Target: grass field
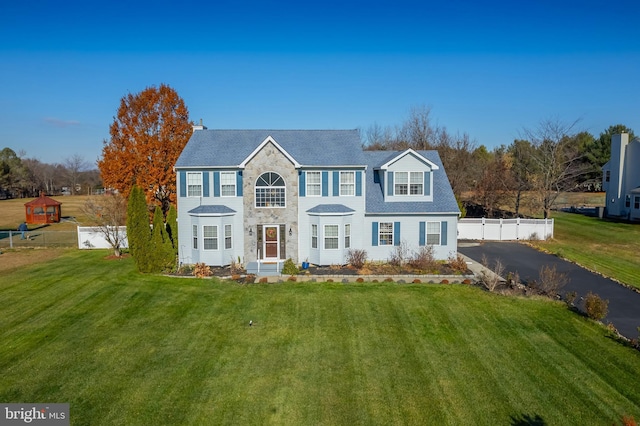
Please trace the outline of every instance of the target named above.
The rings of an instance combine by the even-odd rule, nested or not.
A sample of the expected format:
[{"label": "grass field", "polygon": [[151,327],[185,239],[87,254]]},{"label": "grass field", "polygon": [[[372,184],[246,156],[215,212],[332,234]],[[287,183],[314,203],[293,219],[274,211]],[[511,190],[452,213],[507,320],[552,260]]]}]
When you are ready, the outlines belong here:
[{"label": "grass field", "polygon": [[546,241],[535,242],[535,246],[539,247],[598,272],[640,289],[640,224],[617,223],[576,214],[557,212],[554,216],[554,239]]},{"label": "grass field", "polygon": [[[26,198],[24,199],[18,199],[0,200],[0,210],[2,213],[0,216],[0,230],[16,230],[20,223],[25,220],[25,203],[31,201],[36,198]],[[62,203],[61,212],[63,217],[74,217],[82,224],[88,226],[92,224],[89,218],[82,212],[82,208],[89,196],[78,195],[76,196],[71,196],[51,197]],[[48,230],[67,231],[76,229],[77,224],[72,222],[66,223],[51,224],[45,228]],[[40,225],[30,225],[29,228],[37,227]]]},{"label": "grass field", "polygon": [[106,260],[107,251],[68,251],[55,260],[5,272],[0,283],[0,402],[70,402],[72,425],[155,424],[481,424],[611,425],[626,414],[640,420],[640,353],[607,337],[605,328],[569,311],[560,302],[504,297],[462,285],[328,284],[284,284],[243,286],[215,281],[138,275],[130,259]]}]

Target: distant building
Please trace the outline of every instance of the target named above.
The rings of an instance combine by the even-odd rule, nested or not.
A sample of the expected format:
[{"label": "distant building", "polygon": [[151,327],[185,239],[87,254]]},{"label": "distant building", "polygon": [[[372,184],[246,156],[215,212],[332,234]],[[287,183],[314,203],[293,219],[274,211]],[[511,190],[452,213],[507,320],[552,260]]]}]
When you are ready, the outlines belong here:
[{"label": "distant building", "polygon": [[25,204],[25,221],[29,224],[39,224],[56,223],[60,221],[61,217],[61,203],[44,195],[44,192],[40,192],[40,197]]},{"label": "distant building", "polygon": [[623,133],[612,136],[610,161],[603,166],[603,188],[606,192],[606,204],[605,215],[608,217],[632,220],[640,220],[640,141],[638,137],[629,143],[629,134]]}]

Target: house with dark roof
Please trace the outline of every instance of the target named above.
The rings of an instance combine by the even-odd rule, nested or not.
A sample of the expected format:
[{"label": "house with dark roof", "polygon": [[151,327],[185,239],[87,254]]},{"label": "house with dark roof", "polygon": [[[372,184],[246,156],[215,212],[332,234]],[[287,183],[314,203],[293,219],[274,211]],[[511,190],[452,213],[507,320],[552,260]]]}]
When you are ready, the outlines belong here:
[{"label": "house with dark roof", "polygon": [[636,138],[629,143],[629,134],[623,133],[612,135],[610,160],[602,167],[603,173],[603,188],[606,192],[606,201],[605,216],[630,220],[640,220],[640,139]]},{"label": "house with dark roof", "polygon": [[428,245],[433,246],[435,258],[444,259],[457,252],[457,222],[460,212],[437,151],[363,151],[358,130],[211,130],[196,125],[193,134],[176,163],[178,202],[179,261],[185,264],[227,265],[233,261],[275,263],[291,258],[296,264],[305,261],[319,265],[346,264],[350,249],[364,249],[369,260],[387,260],[401,243],[411,250]]}]

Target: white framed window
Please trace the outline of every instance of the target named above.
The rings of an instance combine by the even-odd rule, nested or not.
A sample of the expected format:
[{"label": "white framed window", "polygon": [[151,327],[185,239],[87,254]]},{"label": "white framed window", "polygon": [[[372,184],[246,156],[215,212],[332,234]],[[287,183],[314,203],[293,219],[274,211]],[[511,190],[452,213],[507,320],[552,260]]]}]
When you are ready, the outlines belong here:
[{"label": "white framed window", "polygon": [[339,248],[339,244],[338,225],[324,225],[324,249],[330,250]]},{"label": "white framed window", "polygon": [[202,173],[198,172],[187,172],[186,176],[187,182],[187,197],[202,197]]},{"label": "white framed window", "polygon": [[203,228],[203,250],[218,250],[218,226],[212,226],[204,225]]},{"label": "white framed window", "polygon": [[306,171],[306,196],[321,196],[322,192],[321,181],[321,171]]},{"label": "white framed window", "polygon": [[440,245],[441,237],[440,233],[441,231],[441,222],[427,222],[426,227],[426,238],[425,240],[427,245]]},{"label": "white framed window", "polygon": [[393,222],[379,222],[379,245],[393,245]]},{"label": "white framed window", "polygon": [[351,229],[351,225],[349,224],[345,224],[344,229],[344,248],[350,248]]},{"label": "white framed window", "polygon": [[192,235],[193,245],[193,249],[198,249],[198,227],[197,225],[193,225],[192,228]]},{"label": "white framed window", "polygon": [[230,224],[226,224],[224,228],[225,248],[226,249],[231,249],[232,247],[232,225]]},{"label": "white framed window", "polygon": [[271,207],[286,208],[286,191],[284,179],[279,174],[272,172],[268,172],[263,174],[257,179],[255,189],[255,206],[258,208]]},{"label": "white framed window", "polygon": [[340,184],[339,188],[340,196],[355,196],[355,171],[340,171]]},{"label": "white framed window", "polygon": [[220,174],[221,196],[236,196],[236,172],[221,172]]},{"label": "white framed window", "polygon": [[423,195],[424,173],[422,172],[394,172],[394,195]]},{"label": "white framed window", "polygon": [[634,196],[634,209],[640,209],[640,196]]},{"label": "white framed window", "polygon": [[311,228],[311,247],[315,249],[319,248],[318,247],[318,225],[312,223]]}]

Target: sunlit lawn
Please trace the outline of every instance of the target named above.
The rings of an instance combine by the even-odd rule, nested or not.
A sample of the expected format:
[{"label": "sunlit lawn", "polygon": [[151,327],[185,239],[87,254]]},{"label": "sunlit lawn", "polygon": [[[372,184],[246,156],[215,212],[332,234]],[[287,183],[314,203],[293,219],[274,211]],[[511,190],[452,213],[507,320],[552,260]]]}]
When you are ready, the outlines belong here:
[{"label": "sunlit lawn", "polygon": [[57,260],[7,272],[0,280],[0,402],[69,402],[72,424],[132,424],[149,425],[172,424],[549,424],[613,424],[625,414],[640,418],[640,353],[609,338],[603,328],[566,309],[560,302],[503,297],[463,285],[432,285],[297,283],[243,286],[215,281],[138,275],[130,260],[105,260],[106,252],[69,251]]}]

